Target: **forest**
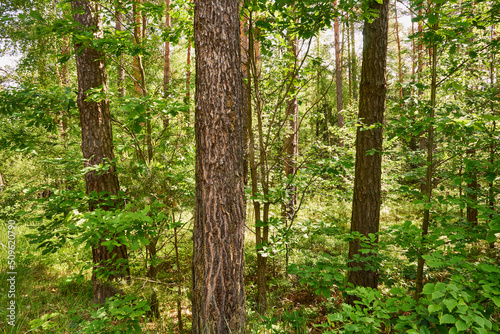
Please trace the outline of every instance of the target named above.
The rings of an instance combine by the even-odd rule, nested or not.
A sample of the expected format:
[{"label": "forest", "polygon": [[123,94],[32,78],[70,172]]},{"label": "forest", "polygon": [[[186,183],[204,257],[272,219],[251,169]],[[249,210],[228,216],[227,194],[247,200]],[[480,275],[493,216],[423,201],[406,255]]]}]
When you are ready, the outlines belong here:
[{"label": "forest", "polygon": [[500,67],[500,0],[1,0],[0,14],[0,333],[159,333],[226,334],[387,333],[430,334],[500,333]]}]

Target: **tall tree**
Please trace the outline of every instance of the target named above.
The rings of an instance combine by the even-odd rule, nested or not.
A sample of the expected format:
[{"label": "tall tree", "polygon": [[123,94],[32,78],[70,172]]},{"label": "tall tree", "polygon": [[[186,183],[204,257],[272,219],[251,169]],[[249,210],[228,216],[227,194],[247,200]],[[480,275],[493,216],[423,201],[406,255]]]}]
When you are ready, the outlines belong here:
[{"label": "tall tree", "polygon": [[239,2],[228,0],[195,0],[194,13],[194,39],[197,58],[195,84],[196,188],[196,207],[193,236],[194,243],[193,258],[193,310],[192,333],[243,333],[245,329],[244,260],[245,195],[244,190],[244,151],[243,134],[246,129],[243,104],[243,87],[241,71],[239,10]]},{"label": "tall tree", "polygon": [[[299,41],[297,36],[290,34],[288,36],[288,45],[289,61],[287,77],[288,83],[288,93],[290,97],[287,101],[286,112],[286,129],[284,141],[284,172],[285,176],[289,181],[296,173],[296,164],[298,153],[298,123],[299,105],[297,95],[297,91],[299,88],[297,83],[298,79],[299,64],[298,60],[299,46]],[[292,184],[288,184],[286,188],[286,197],[283,204],[283,210],[282,215],[287,229],[292,222],[295,216],[296,194],[297,188]],[[286,266],[288,266],[289,254],[288,244],[286,247]]]},{"label": "tall tree", "polygon": [[[360,88],[359,113],[359,121],[361,125],[357,131],[354,193],[351,226],[351,232],[358,232],[364,236],[377,233],[379,229],[379,224],[381,197],[381,185],[382,135],[382,124],[384,116],[386,95],[386,68],[389,0],[384,0],[383,5],[375,1],[370,1],[370,8],[378,12],[378,17],[370,23],[365,21],[363,33],[364,41]],[[378,282],[378,272],[370,268],[370,262],[362,259],[367,255],[360,252],[362,247],[359,238],[349,242],[349,261],[348,282],[358,286],[377,288]],[[353,297],[348,301],[353,303]]]},{"label": "tall tree", "polygon": [[[119,57],[119,62],[117,68],[117,80],[118,96],[123,97],[126,95],[125,80],[124,57],[122,53]],[[117,8],[115,12],[115,18],[116,22],[115,27],[117,31],[124,31],[123,22],[123,16],[120,2],[118,2]]]},{"label": "tall tree", "polygon": [[[434,170],[434,151],[435,147],[434,138],[434,128],[433,123],[435,118],[435,114],[437,87],[437,40],[432,40],[433,45],[430,49],[431,55],[430,59],[431,63],[431,82],[430,111],[428,117],[430,125],[427,130],[427,139],[420,141],[425,143],[427,151],[426,164],[426,176],[425,183],[422,184],[421,191],[426,202],[423,213],[423,218],[421,230],[422,240],[428,235],[430,222],[430,208],[432,201],[433,188],[432,187],[432,182]],[[425,259],[421,256],[419,256],[417,265],[415,299],[418,300],[423,290],[424,276],[424,269]],[[434,33],[437,31],[439,24],[439,20],[438,20],[431,26]],[[439,12],[439,8],[440,4],[439,3],[435,11],[436,17]],[[420,253],[424,254],[425,245],[423,244]]]},{"label": "tall tree", "polygon": [[[171,57],[170,52],[170,42],[168,38],[164,45],[164,65],[163,88],[163,95],[164,99],[167,99],[169,95],[170,77],[171,79],[170,60]],[[171,23],[170,12],[169,14],[170,9],[170,5],[171,1],[169,0],[165,0],[165,4],[166,8],[165,11],[165,29],[168,31],[170,28]],[[165,130],[169,124],[169,120],[168,116],[163,116],[163,126]]]},{"label": "tall tree", "polygon": [[353,100],[356,101],[358,100],[357,79],[357,73],[358,69],[357,64],[357,58],[355,50],[356,45],[355,44],[355,38],[354,19],[352,19],[350,24],[351,44],[351,60],[352,82],[352,92]]},{"label": "tall tree", "polygon": [[[119,182],[113,162],[114,158],[112,132],[109,102],[107,97],[94,102],[86,93],[92,89],[99,89],[106,97],[107,91],[107,75],[103,52],[83,42],[75,43],[76,54],[76,62],[78,82],[78,92],[77,103],[80,115],[80,120],[82,132],[82,151],[86,166],[95,166],[101,164],[111,164],[109,170],[105,173],[90,170],[85,176],[87,194],[94,192],[100,194],[117,195],[119,190]],[[128,269],[122,265],[128,259],[125,246],[115,247],[111,252],[99,242],[92,250],[93,255],[94,271],[92,279],[94,290],[94,302],[101,303],[116,292],[109,283],[98,277],[96,272],[98,268],[104,268],[112,275],[108,278],[112,279],[126,276]],[[102,23],[99,15],[100,5],[96,2],[84,0],[80,0],[71,2],[74,20],[81,25],[81,29],[92,33],[94,38],[102,38]],[[91,202],[90,210],[95,210],[99,203]]]},{"label": "tall tree", "polygon": [[[335,65],[336,83],[337,119],[337,123],[339,127],[344,127],[344,118],[342,113],[343,107],[343,96],[342,73],[342,69],[340,39],[340,31],[339,18],[335,16],[334,23],[334,29],[335,51]],[[336,9],[338,6],[337,0],[334,0],[333,5]]]},{"label": "tall tree", "polygon": [[[164,66],[163,89],[163,97],[166,98],[168,97],[168,94],[170,82],[170,42],[167,38],[164,45]],[[171,21],[170,16],[170,0],[165,0],[165,7],[166,5],[165,14],[165,29],[168,31],[170,28]]]}]

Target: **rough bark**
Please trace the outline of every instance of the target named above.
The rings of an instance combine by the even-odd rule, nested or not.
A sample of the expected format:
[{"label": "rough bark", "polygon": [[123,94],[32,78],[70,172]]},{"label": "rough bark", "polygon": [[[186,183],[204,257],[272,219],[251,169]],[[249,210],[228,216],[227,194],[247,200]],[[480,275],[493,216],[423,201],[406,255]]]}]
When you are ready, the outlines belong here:
[{"label": "rough bark", "polygon": [[[106,66],[104,60],[104,53],[85,44],[75,44],[76,54],[76,62],[78,82],[78,91],[77,104],[79,108],[82,133],[82,151],[86,166],[93,166],[101,164],[112,164],[106,173],[90,171],[85,176],[87,194],[94,192],[101,194],[116,195],[120,189],[115,167],[112,162],[114,158],[112,132],[109,104],[107,97],[98,101],[89,100],[86,92],[91,89],[101,89],[102,94],[107,95],[107,79]],[[103,269],[112,273],[108,279],[124,277],[128,274],[128,266],[122,262],[127,260],[127,252],[124,246],[116,247],[110,252],[99,243],[92,250],[93,255],[94,271],[92,279],[94,290],[94,299],[95,303],[101,303],[117,292],[109,282],[99,278],[96,273],[97,269]],[[93,32],[95,39],[102,36],[102,27],[99,15],[99,3],[79,0],[71,3],[75,21],[82,25],[83,29]],[[90,205],[90,210],[94,210],[99,204],[93,201]],[[104,209],[110,209],[107,205]]]},{"label": "rough bark", "polygon": [[[381,125],[384,117],[386,94],[386,65],[388,21],[388,0],[381,5],[373,1],[369,5],[379,12],[379,17],[371,23],[365,22],[363,33],[364,38],[359,107],[359,121],[364,126],[358,127],[356,141],[356,157],[354,193],[351,226],[351,231],[366,236],[377,233],[379,229],[379,223],[381,199],[381,155],[383,138]],[[361,246],[359,240],[352,240],[349,245],[349,261],[348,282],[358,286],[377,288],[378,280],[378,272],[369,267],[371,262],[361,260],[365,255],[360,253]],[[353,261],[355,255],[360,257],[360,261]],[[354,298],[348,298],[348,302],[353,303]],[[366,128],[375,125],[371,130]]]},{"label": "rough bark", "polygon": [[243,157],[244,153],[243,134],[245,128],[244,119],[240,48],[239,2],[230,0],[194,0],[194,38],[197,57],[196,65],[195,120],[196,152],[196,207],[193,237],[194,242],[193,261],[193,304],[192,333],[243,333],[245,328],[244,257],[245,198],[243,176]]}]

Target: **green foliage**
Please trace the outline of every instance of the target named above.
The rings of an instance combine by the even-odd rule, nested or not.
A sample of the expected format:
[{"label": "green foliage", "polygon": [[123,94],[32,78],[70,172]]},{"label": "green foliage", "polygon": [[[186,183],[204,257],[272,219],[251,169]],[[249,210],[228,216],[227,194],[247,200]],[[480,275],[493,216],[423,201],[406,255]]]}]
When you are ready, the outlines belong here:
[{"label": "green foliage", "polygon": [[85,324],[82,329],[77,332],[89,334],[100,333],[126,334],[133,333],[143,333],[140,325],[141,321],[146,315],[150,308],[147,300],[142,300],[132,295],[125,296],[108,298],[103,306],[98,308],[91,316],[92,320]]}]

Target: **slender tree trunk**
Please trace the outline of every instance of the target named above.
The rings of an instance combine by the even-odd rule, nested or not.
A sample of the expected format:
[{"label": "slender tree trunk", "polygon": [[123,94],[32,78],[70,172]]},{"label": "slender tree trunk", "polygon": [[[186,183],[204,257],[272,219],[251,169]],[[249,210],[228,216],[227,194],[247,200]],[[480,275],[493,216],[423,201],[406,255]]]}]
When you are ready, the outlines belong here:
[{"label": "slender tree trunk", "polygon": [[[337,124],[340,128],[344,126],[343,107],[343,97],[342,90],[343,92],[342,79],[341,54],[340,46],[339,19],[338,17],[335,17],[334,22],[334,28],[335,50],[335,63],[336,85],[336,89],[337,111]],[[334,0],[333,5],[336,8],[338,4],[337,0]]]},{"label": "slender tree trunk", "polygon": [[[379,17],[371,23],[365,22],[363,34],[364,38],[363,57],[360,88],[359,119],[363,125],[357,129],[356,146],[355,180],[351,227],[351,232],[358,232],[364,236],[377,233],[379,229],[379,222],[381,199],[381,172],[382,150],[382,127],[376,125],[382,123],[384,117],[386,94],[386,68],[389,2],[385,1],[382,5],[374,1],[369,3],[372,9],[379,11]],[[377,288],[378,282],[378,271],[370,268],[371,262],[361,260],[367,255],[360,252],[362,248],[360,240],[352,240],[349,245],[348,283],[358,286]],[[355,298],[350,296],[347,301],[352,304]],[[356,256],[360,256],[359,261],[354,260]],[[375,154],[367,154],[374,149]],[[376,126],[371,129],[367,128],[372,125]]]},{"label": "slender tree trunk", "polygon": [[[125,81],[124,58],[123,53],[119,57],[119,62],[117,68],[117,82],[118,96],[123,98],[126,94]],[[123,15],[121,11],[121,4],[122,3],[118,2],[118,7],[115,13],[115,18],[116,22],[115,27],[117,31],[123,31]]]},{"label": "slender tree trunk", "polygon": [[[80,120],[82,131],[82,151],[86,166],[95,166],[101,164],[110,164],[109,172],[103,173],[91,171],[85,175],[87,195],[94,191],[101,194],[117,195],[119,190],[119,182],[116,173],[116,168],[113,163],[114,157],[112,131],[109,104],[107,97],[98,101],[92,101],[85,93],[91,89],[101,88],[104,94],[107,94],[107,75],[103,52],[84,44],[75,44],[76,54],[76,62],[78,82],[78,92],[77,103],[80,114]],[[110,253],[106,246],[102,246],[100,242],[92,248],[94,268],[92,279],[94,291],[94,302],[102,303],[117,292],[108,281],[129,275],[127,262],[128,258],[125,246],[117,246]],[[102,23],[99,16],[100,7],[99,3],[83,0],[79,0],[71,2],[74,20],[82,26],[82,30],[91,31],[96,39],[102,37]],[[102,279],[99,274],[104,270],[110,274],[108,280]],[[100,203],[92,202],[89,210],[95,210]],[[116,264],[124,260],[125,264]],[[111,209],[107,205],[104,209]]]},{"label": "slender tree trunk", "polygon": [[[65,146],[66,146],[68,138],[68,116],[65,109],[63,108],[60,113],[60,127],[59,131],[61,139]],[[66,62],[61,65],[61,76],[60,80],[63,87],[69,87],[68,68],[68,63]],[[68,56],[70,51],[70,46],[68,38],[65,36],[63,36],[62,41],[63,44],[61,50],[62,55]]]},{"label": "slender tree trunk", "polygon": [[[140,47],[142,43],[142,17],[140,9],[139,11],[139,6],[142,2],[142,0],[134,0],[132,4],[133,17],[134,23],[134,31],[133,33],[134,43],[136,47]],[[134,90],[136,96],[143,96],[143,89],[141,77],[142,57],[140,54],[134,55]]]},{"label": "slender tree trunk", "polygon": [[358,72],[357,65],[357,58],[355,48],[355,38],[354,19],[353,19],[350,26],[351,40],[351,59],[352,81],[352,86],[353,92],[352,90],[353,99],[356,103],[358,100],[358,95],[357,70]]},{"label": "slender tree trunk", "polygon": [[[347,37],[347,54],[348,62],[347,60],[348,72],[348,85],[349,97],[348,104],[349,106],[352,102],[353,95],[352,76],[352,66],[351,45],[351,41],[350,26],[353,23],[349,23],[349,25],[346,25],[344,31]],[[351,21],[350,20],[348,12],[347,14],[347,22]]]},{"label": "slender tree trunk", "polygon": [[[463,192],[462,181],[459,186],[459,198],[462,199]],[[461,162],[459,172],[459,176],[462,177],[463,175],[463,165],[461,160]],[[460,208],[460,217],[463,218],[464,216],[463,208],[461,206]]]},{"label": "slender tree trunk", "polygon": [[[138,97],[146,97],[148,94],[146,87],[146,76],[142,54],[138,53],[134,58],[134,85],[135,95]],[[134,44],[138,47],[143,47],[143,43],[145,39],[146,29],[146,16],[139,10],[138,5],[142,3],[143,0],[134,0],[133,3],[134,31]],[[147,151],[147,162],[151,161],[153,157],[152,133],[151,120],[151,116],[147,107],[146,118],[146,131],[145,140]]]},{"label": "slender tree trunk", "polygon": [[394,4],[395,14],[395,21],[396,35],[396,39],[398,51],[398,76],[399,90],[399,94],[400,106],[402,106],[403,94],[403,89],[402,85],[403,81],[402,64],[401,46],[400,42],[399,33],[398,12],[397,5],[397,0],[395,0],[395,6]]},{"label": "slender tree trunk", "polygon": [[176,261],[177,273],[177,294],[178,292],[177,301],[177,317],[178,323],[179,333],[183,333],[184,329],[183,327],[182,310],[182,273],[180,265],[179,246],[178,248],[179,243],[178,236],[178,229],[177,225],[174,229],[174,244]]},{"label": "slender tree trunk", "polygon": [[[250,170],[252,182],[252,195],[257,197],[258,191],[258,183],[261,183],[264,196],[268,194],[267,165],[266,158],[267,158],[264,146],[262,116],[262,107],[260,95],[260,44],[255,35],[259,32],[253,25],[253,16],[250,12],[249,25],[249,53],[248,57],[249,65],[249,78],[253,84],[253,90],[255,97],[255,107],[259,145],[259,162],[257,165],[255,150],[256,145],[252,122],[253,124],[251,105],[249,100],[248,126]],[[253,204],[255,220],[256,236],[257,268],[257,276],[256,280],[257,290],[257,306],[259,313],[264,314],[267,309],[267,281],[266,277],[267,269],[267,257],[262,255],[263,246],[267,245],[269,240],[269,228],[267,223],[269,212],[269,203],[266,203],[261,207],[260,201],[254,200]],[[251,86],[248,86],[249,97],[252,91]],[[258,174],[258,165],[260,165],[260,181]]]},{"label": "slender tree trunk", "polygon": [[[497,149],[495,143],[493,139],[493,135],[496,131],[496,122],[494,119],[492,129],[490,135],[490,157],[489,161],[490,165],[490,181],[488,187],[488,206],[490,210],[489,221],[493,219],[495,208],[495,184],[494,182],[496,178],[497,173],[495,167],[495,158],[497,154]],[[496,55],[497,54],[493,53],[490,65],[490,82],[492,89],[495,85],[496,81],[495,79],[496,73],[495,74]],[[496,29],[494,24],[491,28],[491,38],[493,41],[496,37]],[[493,100],[490,105],[492,115],[496,115],[497,113],[495,110]],[[490,242],[489,245],[490,249],[494,249],[495,242]]]},{"label": "slender tree trunk", "polygon": [[[284,173],[286,178],[290,180],[295,176],[298,153],[298,120],[299,106],[296,92],[298,88],[295,81],[298,80],[298,70],[299,64],[298,60],[299,42],[298,37],[294,36],[288,36],[288,51],[290,58],[288,73],[288,78],[289,83],[288,90],[290,98],[287,102],[287,106],[285,118],[286,126],[286,132],[284,138]],[[287,184],[286,191],[287,198],[284,199],[282,216],[287,230],[289,229],[295,216],[296,194],[297,188],[292,184]],[[286,267],[288,267],[289,259],[289,248],[286,243],[285,262]]]},{"label": "slender tree trunk", "polygon": [[[163,99],[167,99],[169,95],[170,77],[170,41],[166,39],[164,47],[164,65],[163,88]],[[171,23],[169,11],[170,9],[170,0],[165,0],[166,9],[165,10],[165,29],[169,31]],[[163,120],[163,125],[164,129],[168,128],[169,124],[169,117],[164,115]]]},{"label": "slender tree trunk", "polygon": [[[191,81],[191,54],[192,44],[191,37],[188,37],[187,57],[186,60],[186,102],[189,106],[191,95],[190,91]],[[186,112],[186,123],[189,124],[190,120],[190,115],[189,110],[187,114]]]},{"label": "slender tree trunk", "polygon": [[[429,117],[431,124],[428,129],[428,133],[426,142],[427,146],[427,157],[426,162],[427,166],[426,171],[426,180],[422,191],[426,199],[426,209],[424,209],[422,228],[422,237],[423,241],[428,234],[430,221],[430,209],[428,208],[431,203],[432,193],[432,182],[434,162],[433,161],[434,139],[434,128],[431,122],[434,122],[436,101],[437,81],[437,45],[434,44],[431,49],[431,66],[432,70],[431,87],[430,113]],[[415,299],[418,300],[423,290],[424,276],[424,267],[425,261],[422,256],[419,256],[417,265],[416,284]],[[432,29],[436,31],[438,28],[439,21],[433,25]],[[422,247],[420,254],[425,254],[424,245]],[[419,28],[421,24],[419,21]],[[419,47],[420,50],[421,43]]]},{"label": "slender tree trunk", "polygon": [[209,333],[245,333],[244,256],[245,196],[243,170],[244,152],[243,133],[246,129],[244,111],[242,107],[243,87],[241,71],[239,10],[239,2],[227,0],[195,0],[194,13],[194,38],[197,57],[196,66],[195,119],[196,153],[196,206],[193,236],[194,243],[193,254],[193,302],[192,334]]},{"label": "slender tree trunk", "polygon": [[478,189],[479,191],[477,176],[476,157],[476,150],[474,149],[467,150],[468,156],[466,160],[466,172],[465,174],[467,182],[466,194],[467,200],[466,213],[467,217],[467,221],[473,225],[473,226],[477,226],[478,222],[478,211],[477,207]]}]

